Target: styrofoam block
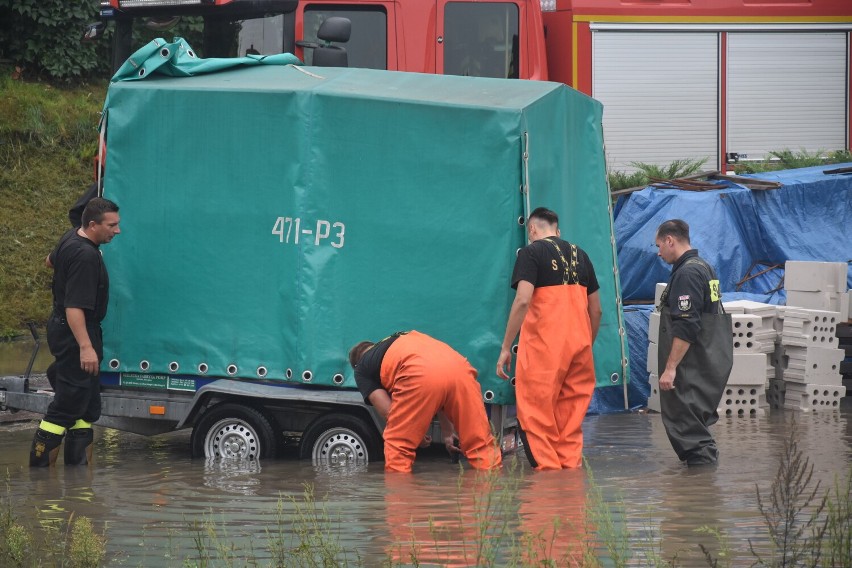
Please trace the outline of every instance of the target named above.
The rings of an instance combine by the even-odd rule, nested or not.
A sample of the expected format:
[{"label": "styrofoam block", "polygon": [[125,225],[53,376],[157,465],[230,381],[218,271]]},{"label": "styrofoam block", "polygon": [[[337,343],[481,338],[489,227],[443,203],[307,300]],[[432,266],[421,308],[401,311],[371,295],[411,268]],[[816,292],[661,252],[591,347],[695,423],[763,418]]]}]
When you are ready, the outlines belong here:
[{"label": "styrofoam block", "polygon": [[667,283],[656,283],[655,288],[654,307],[659,306],[660,304],[663,291],[667,288]]},{"label": "styrofoam block", "polygon": [[660,314],[660,313],[655,311],[651,313],[649,320],[649,341],[656,343],[660,342],[659,340]]},{"label": "styrofoam block", "polygon": [[786,387],[784,408],[806,411],[838,410],[840,406],[840,401],[845,395],[846,391],[845,387],[834,385],[804,384],[800,385],[788,383]]},{"label": "styrofoam block", "polygon": [[650,391],[647,404],[647,408],[657,412],[661,412],[659,382],[658,375],[652,374],[649,377]]},{"label": "styrofoam block", "polygon": [[841,308],[843,298],[845,298],[846,294],[837,292],[832,285],[829,290],[819,291],[801,291],[791,290],[787,292],[787,305],[809,309],[818,310],[835,311],[839,313],[845,313]]},{"label": "styrofoam block", "polygon": [[732,370],[728,379],[728,384],[747,385],[764,385],[766,378],[766,373],[765,369],[768,359],[766,354],[758,353],[734,353]]},{"label": "styrofoam block", "polygon": [[658,367],[658,344],[653,342],[649,342],[648,349],[648,354],[647,359],[646,370],[650,373],[659,376]]},{"label": "styrofoam block", "polygon": [[786,290],[803,291],[820,291],[825,290],[827,286],[833,286],[837,291],[846,292],[847,269],[848,265],[844,262],[795,261],[790,260],[785,263],[784,286]]}]

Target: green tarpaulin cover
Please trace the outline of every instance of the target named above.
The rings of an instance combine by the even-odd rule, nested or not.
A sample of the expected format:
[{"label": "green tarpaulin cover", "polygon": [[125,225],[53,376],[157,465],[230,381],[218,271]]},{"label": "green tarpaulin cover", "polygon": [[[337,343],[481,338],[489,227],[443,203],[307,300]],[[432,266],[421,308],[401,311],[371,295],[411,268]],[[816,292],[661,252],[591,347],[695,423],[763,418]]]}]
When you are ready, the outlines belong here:
[{"label": "green tarpaulin cover", "polygon": [[[562,235],[590,253],[600,282],[604,316],[595,351],[598,385],[620,384],[625,378],[626,364],[603,152],[600,103],[557,83],[442,76],[358,69],[300,67],[281,57],[275,65],[247,65],[244,58],[205,67],[192,58],[192,73],[180,73],[180,56],[163,65],[150,65],[140,81],[138,72],[118,73],[111,84],[105,109],[107,147],[104,195],[121,205],[122,233],[103,250],[111,277],[111,300],[104,326],[106,370],[138,373],[146,360],[149,373],[197,375],[202,364],[208,376],[234,377],[354,387],[347,350],[360,339],[379,340],[398,330],[416,329],[445,341],[465,355],[478,370],[486,401],[513,403],[513,385],[496,377],[494,369],[514,292],[508,285],[517,250],[527,242],[521,220],[531,207],[548,206],[560,214]],[[152,48],[149,58],[163,58],[161,50]]]}]

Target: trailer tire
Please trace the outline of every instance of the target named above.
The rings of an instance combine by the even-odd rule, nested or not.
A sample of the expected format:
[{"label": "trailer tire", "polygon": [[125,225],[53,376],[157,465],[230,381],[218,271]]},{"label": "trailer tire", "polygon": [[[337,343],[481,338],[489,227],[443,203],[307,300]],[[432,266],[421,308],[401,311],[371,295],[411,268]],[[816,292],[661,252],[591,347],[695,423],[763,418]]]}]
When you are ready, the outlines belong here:
[{"label": "trailer tire", "polygon": [[262,412],[250,406],[232,403],[225,403],[214,407],[204,413],[194,427],[191,436],[191,444],[192,456],[197,458],[240,459],[269,459],[277,457],[278,450],[281,445],[281,436],[273,426],[273,422]]},{"label": "trailer tire", "polygon": [[300,445],[300,459],[311,459],[315,463],[326,463],[335,464],[347,462],[356,463],[366,463],[370,461],[381,461],[383,457],[381,436],[376,428],[357,416],[340,413],[333,413],[321,416],[312,422],[303,433]]}]

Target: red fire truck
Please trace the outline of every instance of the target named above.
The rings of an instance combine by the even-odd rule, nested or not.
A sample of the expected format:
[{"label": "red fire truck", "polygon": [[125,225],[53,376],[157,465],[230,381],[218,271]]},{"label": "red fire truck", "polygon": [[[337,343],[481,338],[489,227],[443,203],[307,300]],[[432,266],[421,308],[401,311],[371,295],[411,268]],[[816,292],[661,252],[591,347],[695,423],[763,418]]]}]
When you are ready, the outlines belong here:
[{"label": "red fire truck", "polygon": [[[678,159],[707,159],[706,167],[724,169],[727,163],[766,158],[770,151],[784,148],[831,151],[850,148],[850,113],[852,2],[844,0],[522,0],[105,0],[101,13],[120,22],[115,60],[120,63],[129,53],[128,21],[135,16],[167,18],[182,14],[205,16],[205,57],[291,51],[311,65],[314,51],[319,25],[330,17],[343,17],[351,21],[351,37],[333,44],[347,51],[349,66],[432,73],[561,81],[603,102],[608,165],[612,170],[630,170],[632,162],[665,164]],[[234,42],[208,30],[239,19],[238,37]]]}]

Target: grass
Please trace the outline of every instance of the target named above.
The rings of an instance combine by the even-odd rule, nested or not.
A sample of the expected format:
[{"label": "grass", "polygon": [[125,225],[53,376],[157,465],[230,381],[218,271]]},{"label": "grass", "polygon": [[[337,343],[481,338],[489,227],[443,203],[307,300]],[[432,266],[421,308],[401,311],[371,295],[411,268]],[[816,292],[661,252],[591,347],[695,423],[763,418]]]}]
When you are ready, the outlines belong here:
[{"label": "grass", "polygon": [[93,179],[93,159],[97,144],[96,128],[106,89],[106,83],[63,89],[43,83],[24,82],[16,78],[13,68],[0,66],[0,216],[0,298],[0,338],[22,334],[28,320],[43,324],[49,315],[51,302],[50,273],[44,266],[44,259],[61,233],[68,227],[67,211]]}]

